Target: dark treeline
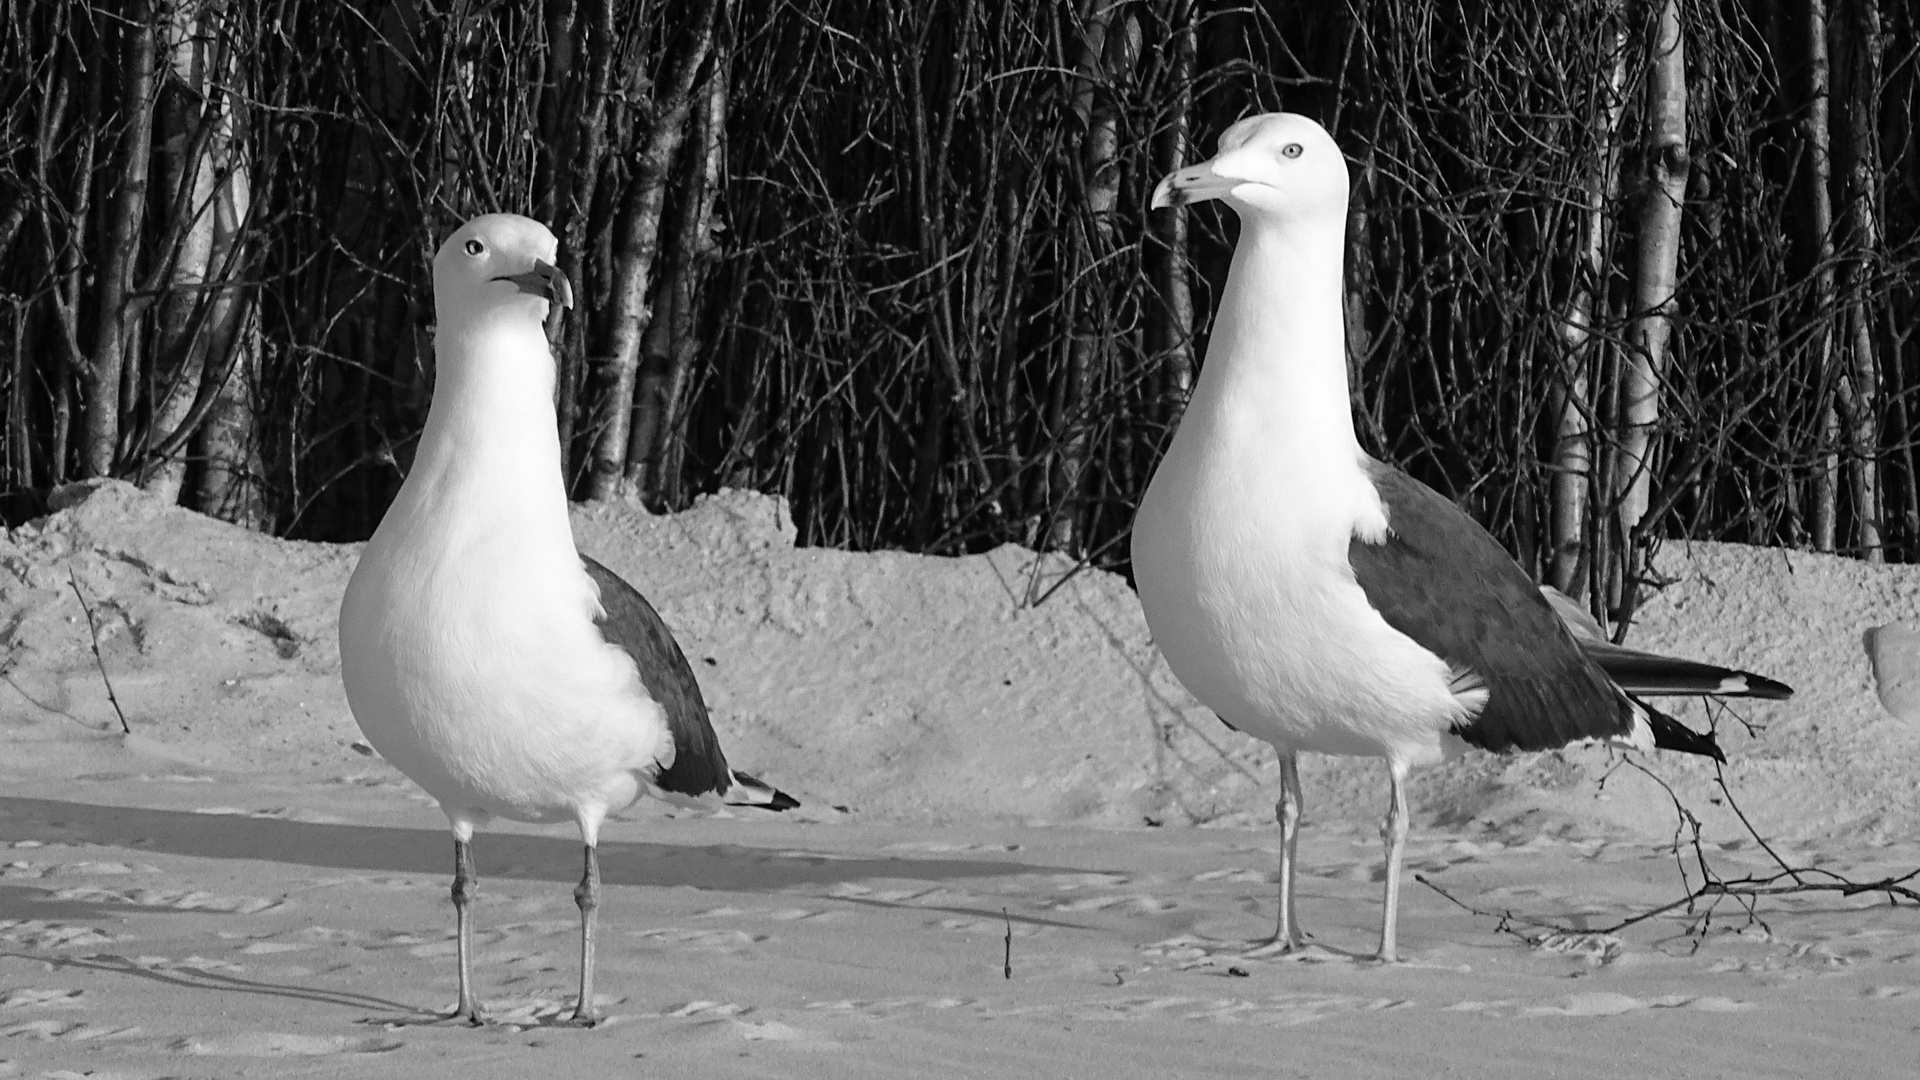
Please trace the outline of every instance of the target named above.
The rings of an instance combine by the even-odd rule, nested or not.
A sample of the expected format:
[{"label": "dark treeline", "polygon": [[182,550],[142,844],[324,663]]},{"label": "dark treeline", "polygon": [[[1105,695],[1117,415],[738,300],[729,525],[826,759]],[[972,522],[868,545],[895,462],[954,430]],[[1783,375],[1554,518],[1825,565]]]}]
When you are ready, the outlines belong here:
[{"label": "dark treeline", "polygon": [[1123,566],[1132,508],[1192,381],[1235,224],[1220,208],[1149,212],[1151,186],[1247,113],[1287,107],[1325,122],[1349,153],[1355,178],[1348,319],[1361,441],[1465,503],[1543,577],[1615,602],[1656,536],[1717,537],[1903,560],[1920,553],[1920,493],[1911,443],[1919,194],[1913,140],[1916,34],[1909,7],[1870,0],[1584,0],[1314,4],[1177,0],[494,0],[1,0],[0,392],[7,519],[30,516],[59,483],[117,475],[196,508],[289,536],[350,540],[370,533],[408,462],[431,390],[429,258],[440,235],[482,210],[517,210],[552,224],[582,305],[555,329],[570,486],[580,499],[634,492],[657,508],[727,485],[787,494],[805,543],[960,552],[1012,540]]}]

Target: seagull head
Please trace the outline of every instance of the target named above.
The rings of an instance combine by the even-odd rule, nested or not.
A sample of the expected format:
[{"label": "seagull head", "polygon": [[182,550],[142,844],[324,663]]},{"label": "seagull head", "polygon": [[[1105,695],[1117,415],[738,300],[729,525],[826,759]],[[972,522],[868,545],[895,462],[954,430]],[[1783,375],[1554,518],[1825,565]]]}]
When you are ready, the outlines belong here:
[{"label": "seagull head", "polygon": [[488,214],[474,218],[460,227],[442,244],[434,260],[435,301],[439,319],[473,317],[494,311],[503,314],[523,312],[537,322],[543,322],[551,304],[571,308],[574,299],[568,278],[556,267],[558,240],[545,225],[526,217],[510,214]]},{"label": "seagull head", "polygon": [[1344,224],[1348,187],[1347,165],[1338,145],[1322,126],[1305,116],[1288,113],[1272,113],[1241,119],[1219,137],[1214,159],[1184,168],[1163,178],[1152,193],[1152,209],[1218,199],[1230,204],[1246,222],[1271,217],[1295,219],[1306,215],[1327,216]]}]

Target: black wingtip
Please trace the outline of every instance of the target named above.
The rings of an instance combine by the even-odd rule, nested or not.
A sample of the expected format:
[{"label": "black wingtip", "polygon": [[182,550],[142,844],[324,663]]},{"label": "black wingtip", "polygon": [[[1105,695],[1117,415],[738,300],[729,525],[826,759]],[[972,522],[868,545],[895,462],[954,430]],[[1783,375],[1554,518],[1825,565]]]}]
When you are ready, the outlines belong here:
[{"label": "black wingtip", "polygon": [[796,808],[801,805],[798,800],[784,792],[769,785],[746,773],[731,771],[732,784],[722,798],[730,805],[743,806],[777,812]]},{"label": "black wingtip", "polygon": [[1712,758],[1724,765],[1728,760],[1719,746],[1713,732],[1701,733],[1687,727],[1676,720],[1636,699],[1636,703],[1643,709],[1654,737],[1654,743],[1657,748],[1695,754]]},{"label": "black wingtip", "polygon": [[1792,687],[1778,681],[1750,673],[1743,673],[1747,682],[1745,697],[1769,700],[1787,700],[1792,698],[1795,692]]}]

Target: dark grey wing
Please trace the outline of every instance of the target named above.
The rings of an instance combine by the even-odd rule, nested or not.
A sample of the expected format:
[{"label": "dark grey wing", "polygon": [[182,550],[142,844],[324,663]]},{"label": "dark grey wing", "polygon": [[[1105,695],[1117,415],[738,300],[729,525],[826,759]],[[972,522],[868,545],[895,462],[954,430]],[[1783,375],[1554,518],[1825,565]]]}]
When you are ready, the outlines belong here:
[{"label": "dark grey wing", "polygon": [[1584,652],[1530,578],[1490,534],[1444,496],[1389,465],[1368,459],[1368,472],[1388,510],[1389,536],[1379,545],[1353,539],[1348,556],[1359,585],[1386,622],[1460,670],[1472,672],[1489,690],[1485,709],[1455,730],[1467,742],[1493,751],[1550,749],[1583,739],[1627,736],[1632,727],[1632,704]]},{"label": "dark grey wing", "polygon": [[1646,696],[1728,696],[1785,701],[1793,696],[1792,688],[1775,680],[1749,672],[1708,663],[1662,656],[1601,641],[1581,640],[1580,646],[1608,675],[1615,683],[1631,694]]},{"label": "dark grey wing", "polygon": [[1777,700],[1789,699],[1794,691],[1781,682],[1753,673],[1709,663],[1668,657],[1614,644],[1605,638],[1601,627],[1580,603],[1548,584],[1539,589],[1590,658],[1600,665],[1613,681],[1632,696],[1735,696]]},{"label": "dark grey wing", "polygon": [[730,785],[730,772],[692,669],[667,626],[640,592],[598,561],[582,555],[584,567],[598,588],[603,615],[596,623],[604,638],[632,656],[648,694],[662,706],[675,746],[674,761],[654,779],[661,789],[688,795],[726,792]]}]

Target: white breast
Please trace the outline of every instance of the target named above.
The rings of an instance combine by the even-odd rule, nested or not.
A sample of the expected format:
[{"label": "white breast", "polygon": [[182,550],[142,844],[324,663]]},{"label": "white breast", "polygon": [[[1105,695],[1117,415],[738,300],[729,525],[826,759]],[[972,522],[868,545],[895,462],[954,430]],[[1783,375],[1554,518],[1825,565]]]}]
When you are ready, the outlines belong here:
[{"label": "white breast", "polygon": [[1381,538],[1387,525],[1377,494],[1364,474],[1358,450],[1315,434],[1276,430],[1259,393],[1210,393],[1222,386],[1200,387],[1139,508],[1133,533],[1133,562],[1139,594],[1151,631],[1174,673],[1195,697],[1240,730],[1286,749],[1396,757],[1418,766],[1443,757],[1443,732],[1465,714],[1444,661],[1383,621],[1355,581],[1346,554],[1353,536]]}]

